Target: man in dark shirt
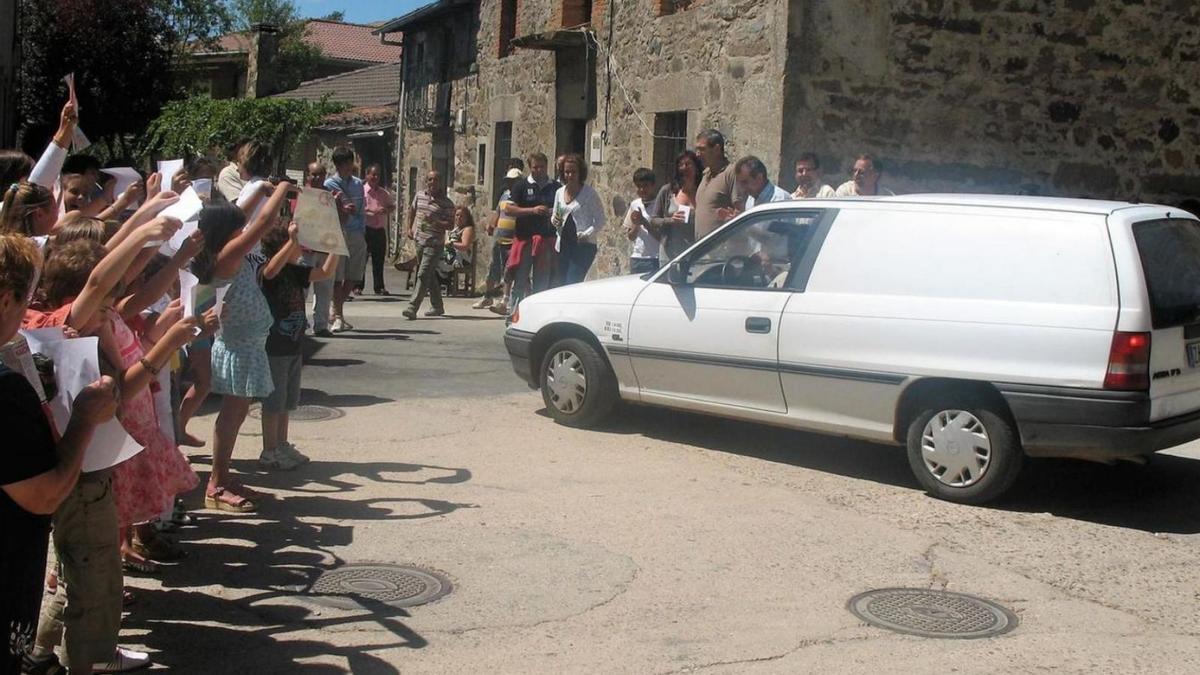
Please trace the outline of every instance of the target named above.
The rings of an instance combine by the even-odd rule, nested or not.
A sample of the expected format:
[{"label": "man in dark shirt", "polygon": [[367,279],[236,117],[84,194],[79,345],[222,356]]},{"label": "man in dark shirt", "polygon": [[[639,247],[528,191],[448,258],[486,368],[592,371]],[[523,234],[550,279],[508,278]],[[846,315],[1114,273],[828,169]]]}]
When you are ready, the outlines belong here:
[{"label": "man in dark shirt", "polygon": [[[83,390],[75,399],[72,416],[58,442],[34,389],[24,376],[0,364],[0,421],[6,437],[0,456],[0,570],[0,629],[8,640],[5,650],[0,653],[0,675],[19,674],[21,658],[33,645],[42,595],[51,515],[73,491],[80,474],[84,452],[97,426],[113,417],[118,403],[113,379],[106,377]],[[28,304],[33,278],[40,255],[31,240],[12,234],[0,236],[0,346],[13,340]]]},{"label": "man in dark shirt", "polygon": [[514,275],[513,306],[523,297],[550,288],[554,267],[554,249],[556,233],[550,222],[556,192],[561,187],[560,183],[550,178],[548,174],[548,158],[538,151],[529,155],[527,159],[529,174],[525,180],[516,182],[511,189],[512,206],[507,211],[516,218],[516,229],[507,272]]}]

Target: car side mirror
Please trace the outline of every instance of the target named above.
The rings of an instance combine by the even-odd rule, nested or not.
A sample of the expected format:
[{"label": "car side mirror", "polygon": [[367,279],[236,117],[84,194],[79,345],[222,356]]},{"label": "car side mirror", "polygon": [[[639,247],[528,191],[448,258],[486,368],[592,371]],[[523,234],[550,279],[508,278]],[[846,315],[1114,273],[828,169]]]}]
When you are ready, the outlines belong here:
[{"label": "car side mirror", "polygon": [[682,259],[674,261],[669,265],[667,273],[667,281],[673,285],[686,285],[688,282],[688,262]]}]

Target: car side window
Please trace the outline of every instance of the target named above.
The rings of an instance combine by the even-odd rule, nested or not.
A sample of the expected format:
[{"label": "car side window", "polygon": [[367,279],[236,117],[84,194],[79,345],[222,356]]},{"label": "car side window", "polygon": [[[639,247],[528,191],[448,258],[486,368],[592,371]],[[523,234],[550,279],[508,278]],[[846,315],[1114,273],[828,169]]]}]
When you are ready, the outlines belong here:
[{"label": "car side window", "polygon": [[687,279],[689,284],[702,287],[754,289],[787,289],[793,271],[800,262],[811,241],[821,216],[821,211],[797,210],[760,213],[746,217],[689,256]]}]

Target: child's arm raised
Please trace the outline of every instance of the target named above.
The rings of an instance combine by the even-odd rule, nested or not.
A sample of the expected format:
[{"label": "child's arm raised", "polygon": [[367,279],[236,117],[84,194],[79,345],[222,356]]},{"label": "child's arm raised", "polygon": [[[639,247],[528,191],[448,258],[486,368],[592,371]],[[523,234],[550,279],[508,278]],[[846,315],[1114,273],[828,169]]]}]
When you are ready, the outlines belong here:
[{"label": "child's arm raised", "polygon": [[326,258],[321,267],[313,269],[310,273],[309,279],[310,283],[327,280],[335,277],[340,256],[329,253]]},{"label": "child's arm raised", "polygon": [[294,260],[300,251],[300,247],[296,240],[296,234],[299,226],[293,221],[288,228],[289,239],[274,255],[263,268],[262,275],[264,279],[274,279],[288,264]]},{"label": "child's arm raised", "polygon": [[[138,314],[157,301],[169,291],[178,277],[178,274],[203,247],[203,233],[197,230],[187,238],[168,264],[143,284],[137,292],[125,298],[118,304],[117,308],[122,317],[127,319]],[[148,249],[153,253],[157,249]]]},{"label": "child's arm raised", "polygon": [[259,210],[255,218],[239,233],[229,240],[218,255],[214,271],[215,276],[222,278],[230,278],[236,273],[244,258],[261,239],[277,217],[284,201],[291,192],[299,190],[291,183],[282,183],[275,188],[264,207]]},{"label": "child's arm raised", "polygon": [[120,280],[127,269],[148,242],[168,240],[182,224],[177,220],[165,217],[158,217],[148,223],[139,227],[113,250],[102,258],[90,274],[86,284],[73,303],[66,324],[76,330],[83,330]]}]

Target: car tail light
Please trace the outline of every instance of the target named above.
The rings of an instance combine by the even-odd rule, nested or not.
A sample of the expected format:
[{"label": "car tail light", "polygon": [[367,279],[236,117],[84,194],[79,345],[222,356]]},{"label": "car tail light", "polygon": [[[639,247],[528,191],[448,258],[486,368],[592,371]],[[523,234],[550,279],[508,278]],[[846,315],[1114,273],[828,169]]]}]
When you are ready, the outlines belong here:
[{"label": "car tail light", "polygon": [[520,311],[519,307],[514,308],[511,314],[510,319],[510,325],[518,323],[520,318]]},{"label": "car tail light", "polygon": [[1111,345],[1108,368],[1104,382],[1104,389],[1133,391],[1148,389],[1150,384],[1149,371],[1151,334],[1144,332],[1115,332]]}]

